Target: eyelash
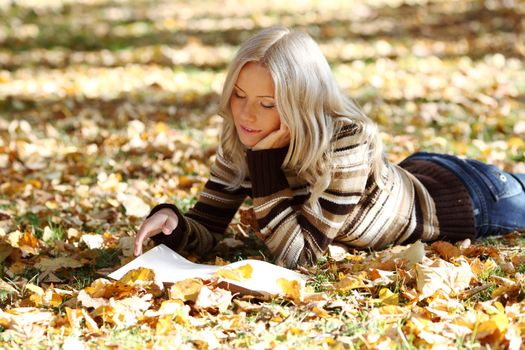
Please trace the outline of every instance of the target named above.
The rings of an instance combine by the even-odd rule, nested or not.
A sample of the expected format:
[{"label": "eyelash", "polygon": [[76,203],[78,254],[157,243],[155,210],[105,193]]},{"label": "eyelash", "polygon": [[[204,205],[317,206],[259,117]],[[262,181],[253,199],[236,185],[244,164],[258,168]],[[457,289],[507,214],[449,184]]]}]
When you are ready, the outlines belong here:
[{"label": "eyelash", "polygon": [[[262,107],[266,109],[272,109],[276,106],[273,105],[269,106],[267,106],[263,104],[261,104]],[[234,92],[234,96],[240,99],[246,98],[244,97],[246,96],[241,96],[236,92]]]}]

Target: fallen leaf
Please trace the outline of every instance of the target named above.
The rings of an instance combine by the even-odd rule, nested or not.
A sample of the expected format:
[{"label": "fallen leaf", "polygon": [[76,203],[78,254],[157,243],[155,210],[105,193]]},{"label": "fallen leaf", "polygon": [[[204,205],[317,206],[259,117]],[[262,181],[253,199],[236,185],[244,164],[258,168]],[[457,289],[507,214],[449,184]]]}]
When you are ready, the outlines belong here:
[{"label": "fallen leaf", "polygon": [[186,279],[181,281],[175,282],[169,289],[169,295],[170,299],[179,299],[183,301],[190,301],[195,302],[199,294],[200,290],[203,286],[203,281],[200,279]]},{"label": "fallen leaf", "polygon": [[477,328],[476,337],[478,339],[482,339],[490,336],[499,340],[503,338],[509,325],[509,321],[508,317],[504,314],[499,313],[491,316],[488,320],[480,322]]},{"label": "fallen leaf", "polygon": [[0,243],[0,263],[4,263],[2,262],[10,255],[13,250],[13,248],[10,244],[4,243]]},{"label": "fallen leaf", "polygon": [[141,285],[139,286],[149,285],[155,282],[155,274],[152,269],[140,267],[140,268],[130,270],[122,278],[118,281],[127,285]]},{"label": "fallen leaf", "polygon": [[34,255],[38,254],[38,244],[39,246],[38,240],[31,232],[27,231],[19,238],[18,245],[23,254],[30,254]]},{"label": "fallen leaf", "polygon": [[337,282],[334,286],[335,291],[340,292],[346,292],[352,289],[354,289],[365,288],[366,286],[362,279],[353,276],[347,275],[342,279]]},{"label": "fallen leaf", "polygon": [[298,305],[302,302],[303,298],[303,289],[300,283],[296,280],[289,280],[284,278],[280,278],[276,280],[283,293],[286,298],[292,300],[294,304]]},{"label": "fallen leaf", "polygon": [[75,268],[82,267],[84,264],[79,261],[79,259],[75,259],[70,257],[61,256],[63,257],[49,258],[51,257],[42,257],[34,266],[41,271],[50,271],[54,272],[63,268]]},{"label": "fallen leaf", "polygon": [[150,206],[145,203],[142,199],[134,195],[128,194],[119,193],[116,198],[119,200],[126,210],[126,214],[132,216],[138,217],[140,218],[144,217],[149,214],[150,210],[151,210]]},{"label": "fallen leaf", "polygon": [[419,297],[422,299],[431,296],[435,293],[440,290],[448,294],[456,294],[469,287],[471,280],[474,276],[469,264],[462,258],[458,259],[459,266],[454,265],[441,259],[437,260],[430,265],[416,264],[416,275],[417,289],[420,294]]},{"label": "fallen leaf", "polygon": [[384,288],[380,289],[378,297],[379,297],[379,302],[384,305],[398,305],[399,303],[399,297],[398,293],[394,293],[387,288]]},{"label": "fallen leaf", "polygon": [[253,268],[250,264],[246,264],[234,269],[228,268],[222,268],[214,273],[213,277],[218,278],[222,278],[234,281],[244,281],[250,278],[253,272]]},{"label": "fallen leaf", "polygon": [[85,234],[83,235],[82,235],[79,241],[83,243],[90,249],[99,249],[103,246],[104,242],[104,240],[102,236],[98,234]]},{"label": "fallen leaf", "polygon": [[200,290],[198,295],[195,301],[195,307],[199,309],[217,309],[221,312],[223,312],[231,305],[232,295],[230,291],[219,288],[211,289],[207,286],[203,286]]},{"label": "fallen leaf", "polygon": [[454,257],[458,257],[461,255],[461,251],[457,247],[450,243],[445,241],[436,241],[431,244],[431,248],[439,254],[439,256],[445,260],[450,261],[450,259]]}]

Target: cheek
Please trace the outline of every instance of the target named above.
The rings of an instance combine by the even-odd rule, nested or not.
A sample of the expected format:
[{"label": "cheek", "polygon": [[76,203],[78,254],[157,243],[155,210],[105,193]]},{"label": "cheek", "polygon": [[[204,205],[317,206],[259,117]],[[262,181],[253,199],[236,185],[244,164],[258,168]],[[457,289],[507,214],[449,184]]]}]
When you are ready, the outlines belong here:
[{"label": "cheek", "polygon": [[230,101],[230,107],[232,114],[234,118],[235,119],[238,113],[237,113],[239,106],[238,108],[238,103],[234,100],[236,99],[231,98]]},{"label": "cheek", "polygon": [[280,127],[281,122],[280,119],[280,115],[276,112],[274,112],[269,116],[268,121],[268,125],[269,129],[274,130],[278,130]]}]

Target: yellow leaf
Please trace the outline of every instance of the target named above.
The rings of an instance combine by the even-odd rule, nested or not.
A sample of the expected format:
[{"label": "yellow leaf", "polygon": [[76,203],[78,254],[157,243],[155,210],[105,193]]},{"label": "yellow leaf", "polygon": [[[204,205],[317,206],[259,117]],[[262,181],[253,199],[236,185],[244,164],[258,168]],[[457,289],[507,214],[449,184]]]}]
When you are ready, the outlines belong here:
[{"label": "yellow leaf", "polygon": [[490,259],[487,259],[483,265],[483,272],[488,273],[489,273],[498,269],[499,267],[499,266],[493,259],[489,258]]},{"label": "yellow leaf", "polygon": [[407,315],[410,311],[406,309],[397,305],[386,305],[378,308],[379,313],[382,315],[396,316]]},{"label": "yellow leaf", "polygon": [[40,295],[40,296],[44,295],[44,290],[40,287],[36,285],[29,283],[25,285],[25,288],[30,291],[34,294]]},{"label": "yellow leaf", "polygon": [[380,302],[384,305],[398,305],[399,303],[399,295],[396,293],[391,292],[388,288],[382,288],[379,292],[379,298]]},{"label": "yellow leaf", "polygon": [[170,299],[179,299],[183,301],[190,301],[195,302],[196,299],[203,285],[202,280],[198,279],[184,279],[186,280],[179,281],[175,283],[170,287],[169,292]]},{"label": "yellow leaf", "polygon": [[508,141],[508,146],[509,148],[513,148],[514,147],[519,149],[521,148],[525,148],[525,141],[523,141],[523,139],[519,137],[510,137]]},{"label": "yellow leaf", "polygon": [[78,309],[71,309],[69,306],[65,308],[67,319],[71,328],[80,328],[83,315],[82,316],[82,311]]},{"label": "yellow leaf", "polygon": [[243,281],[250,278],[253,272],[253,268],[250,264],[246,264],[234,269],[223,268],[214,273],[214,277],[227,279],[235,281]]},{"label": "yellow leaf", "polygon": [[168,131],[168,127],[165,123],[161,122],[157,122],[155,126],[154,133],[157,134],[164,133]]},{"label": "yellow leaf", "polygon": [[302,288],[300,284],[297,280],[288,280],[284,278],[278,278],[277,282],[279,286],[284,293],[286,298],[291,299],[296,305],[302,303]]},{"label": "yellow leaf", "polygon": [[335,290],[339,292],[347,292],[348,290],[367,287],[366,286],[362,280],[353,276],[347,276],[344,278],[337,282],[334,286]]},{"label": "yellow leaf", "polygon": [[84,318],[85,322],[86,325],[89,331],[98,331],[99,329],[97,324],[89,314],[86,310],[82,309],[82,314]]},{"label": "yellow leaf", "polygon": [[485,338],[486,336],[493,335],[497,337],[502,337],[505,333],[509,325],[508,317],[504,314],[497,314],[492,316],[487,320],[480,323],[477,329],[477,333],[476,338],[479,339]]},{"label": "yellow leaf", "polygon": [[84,291],[94,298],[103,298],[108,299],[112,297],[116,300],[131,296],[135,294],[135,290],[134,286],[124,284],[120,282],[114,282],[112,283],[107,280],[101,278],[94,281],[90,286],[85,288]]},{"label": "yellow leaf", "polygon": [[155,282],[155,274],[153,270],[147,268],[139,267],[141,268],[134,269],[127,272],[127,273],[118,281],[126,285],[149,285]]},{"label": "yellow leaf", "polygon": [[299,335],[304,333],[304,330],[301,329],[297,327],[292,327],[290,328],[286,331],[286,332],[292,335]]},{"label": "yellow leaf", "polygon": [[22,252],[27,253],[34,254],[34,255],[38,253],[38,240],[31,232],[27,231],[22,235],[22,236],[18,242],[18,245],[22,251]]},{"label": "yellow leaf", "polygon": [[157,335],[166,335],[171,333],[177,331],[176,323],[173,320],[171,315],[164,315],[159,317],[155,327],[155,331]]},{"label": "yellow leaf", "polygon": [[316,306],[315,306],[310,310],[313,312],[319,317],[324,318],[326,318],[330,316],[328,312],[325,310]]}]

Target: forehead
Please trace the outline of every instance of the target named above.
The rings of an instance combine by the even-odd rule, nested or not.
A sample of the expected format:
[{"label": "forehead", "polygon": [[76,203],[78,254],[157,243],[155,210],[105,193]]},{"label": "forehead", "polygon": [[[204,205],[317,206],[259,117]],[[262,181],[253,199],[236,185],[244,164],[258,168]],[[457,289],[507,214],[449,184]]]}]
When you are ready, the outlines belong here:
[{"label": "forehead", "polygon": [[241,69],[237,78],[236,85],[248,93],[253,93],[259,95],[273,95],[274,91],[274,83],[271,75],[269,70],[264,66],[257,62],[248,62]]}]

